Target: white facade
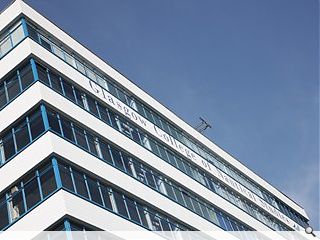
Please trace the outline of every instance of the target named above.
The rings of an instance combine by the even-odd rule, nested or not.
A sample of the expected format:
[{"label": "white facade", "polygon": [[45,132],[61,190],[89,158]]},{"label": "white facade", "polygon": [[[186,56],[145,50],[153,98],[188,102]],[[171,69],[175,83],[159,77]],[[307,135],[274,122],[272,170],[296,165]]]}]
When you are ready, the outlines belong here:
[{"label": "white facade", "polygon": [[[0,180],[0,200],[6,203],[4,208],[9,212],[8,221],[3,223],[2,230],[29,230],[44,231],[61,219],[66,218],[103,230],[160,230],[166,230],[162,221],[158,227],[148,211],[156,211],[156,216],[171,224],[170,229],[174,231],[174,224],[183,229],[206,231],[218,230],[257,230],[261,231],[282,230],[294,230],[303,231],[308,219],[304,209],[239,162],[233,157],[206,138],[102,60],[22,1],[16,1],[0,14],[0,99],[7,102],[0,106],[0,149],[1,155]],[[158,115],[177,129],[218,157],[222,162],[239,172],[274,199],[284,205],[299,217],[299,221],[280,207],[278,203],[273,204],[263,196],[241,183],[223,167],[218,166],[182,141],[151,121],[139,111],[136,101],[127,98],[132,96],[153,112],[154,116]],[[128,216],[121,216],[120,205],[117,205],[114,188],[122,194],[123,200],[129,195],[136,203],[144,206],[147,224],[143,225],[141,211],[139,217],[140,224],[131,219],[134,215],[130,212],[127,201],[125,205]],[[100,199],[104,199],[101,185],[110,186],[111,209],[107,209],[105,199],[100,205],[95,201],[87,177],[99,182]],[[116,156],[112,155],[111,164],[103,160],[101,141],[105,141],[120,150],[123,170],[116,168]],[[46,198],[45,194],[46,190],[41,168],[42,162],[47,162],[54,173],[56,189]],[[33,196],[29,201],[26,174],[35,172],[39,190],[38,197]],[[70,165],[73,189],[67,192],[60,167],[56,167],[55,162]],[[129,160],[129,165],[125,164],[124,155],[134,159],[152,171],[152,178],[157,186],[152,186],[146,172],[138,173],[138,167]],[[43,122],[43,133],[33,137],[38,128],[32,126],[33,111],[40,111]],[[96,76],[100,74],[108,78],[128,94],[121,102],[119,90],[112,90],[106,82]],[[81,195],[74,171],[83,173],[87,196]],[[65,117],[71,124],[73,139],[68,139],[61,119]],[[53,120],[50,120],[50,111],[54,112],[62,135],[53,132]],[[29,69],[34,81],[24,88],[24,77],[28,80],[22,69]],[[96,69],[98,74],[83,69],[75,59],[81,59],[87,65]],[[98,106],[108,109],[110,125],[104,121]],[[177,159],[181,159],[184,171],[179,168],[178,160],[174,166],[169,158],[169,151]],[[140,142],[134,141],[132,126],[138,130]],[[171,197],[167,186],[178,186],[174,192],[175,200]],[[68,98],[68,94],[65,82],[72,86],[72,96]],[[29,130],[17,124],[25,118]],[[22,205],[16,203],[14,197],[21,193]],[[98,110],[91,111],[89,99],[94,99],[94,105]],[[59,78],[58,85],[54,85],[53,74]],[[21,136],[28,136],[28,144],[21,140]],[[81,146],[81,134],[87,147]],[[118,116],[111,120],[110,111]],[[222,236],[233,238],[226,231]],[[89,137],[93,136],[93,144],[89,144]],[[75,88],[82,91],[78,97]],[[12,145],[10,149],[10,136],[13,136]],[[77,128],[84,133],[77,135]],[[49,86],[44,83],[47,76]],[[29,131],[29,135],[23,135],[24,131]],[[166,150],[165,156],[160,146]],[[154,139],[156,148],[150,139]],[[217,209],[210,212],[205,209]],[[29,202],[38,200],[35,204]],[[210,185],[210,178],[214,182]]]}]

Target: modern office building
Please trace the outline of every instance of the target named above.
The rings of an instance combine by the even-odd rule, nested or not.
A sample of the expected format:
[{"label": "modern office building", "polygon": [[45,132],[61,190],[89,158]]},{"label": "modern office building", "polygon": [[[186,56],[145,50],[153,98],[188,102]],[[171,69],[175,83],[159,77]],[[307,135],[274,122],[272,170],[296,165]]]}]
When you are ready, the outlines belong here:
[{"label": "modern office building", "polygon": [[308,224],[308,217],[304,209],[201,134],[101,59],[21,0],[17,0],[0,13],[0,194],[0,230],[54,230],[63,229],[159,231],[179,232],[184,230],[219,231],[226,237],[232,236],[226,231],[247,231],[256,230],[273,232],[280,231],[300,231],[302,237]]}]

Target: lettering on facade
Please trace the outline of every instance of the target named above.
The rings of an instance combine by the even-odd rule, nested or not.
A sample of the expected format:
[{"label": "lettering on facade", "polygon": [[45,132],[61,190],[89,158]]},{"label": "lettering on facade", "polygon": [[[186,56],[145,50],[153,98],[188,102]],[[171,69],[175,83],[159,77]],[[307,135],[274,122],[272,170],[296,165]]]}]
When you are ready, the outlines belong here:
[{"label": "lettering on facade", "polygon": [[163,142],[182,154],[196,164],[207,171],[220,180],[242,195],[256,204],[283,222],[293,227],[297,227],[297,224],[285,215],[262,199],[258,196],[242,185],[233,179],[209,162],[194,152],[167,133],[143,117],[138,113],[134,110],[123,103],[104,89],[99,85],[93,81],[89,80],[89,84],[94,94],[105,100],[105,102],[113,108],[120,112],[125,116],[159,139]]}]

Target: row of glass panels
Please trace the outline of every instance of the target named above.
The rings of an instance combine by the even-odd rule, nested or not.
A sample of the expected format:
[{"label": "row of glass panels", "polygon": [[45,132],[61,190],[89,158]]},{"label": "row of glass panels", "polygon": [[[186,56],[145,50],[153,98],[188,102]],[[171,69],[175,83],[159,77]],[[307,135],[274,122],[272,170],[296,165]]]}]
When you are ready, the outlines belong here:
[{"label": "row of glass panels", "polygon": [[[49,86],[72,101],[93,114],[116,129],[150,150],[160,157],[185,173],[208,188],[242,209],[254,217],[267,224],[274,229],[283,230],[286,228],[277,225],[275,221],[267,217],[257,209],[225,186],[220,184],[217,180],[205,175],[203,171],[192,165],[150,138],[139,129],[136,128],[118,116],[113,112],[97,103],[90,97],[76,87],[68,83],[59,76],[48,69],[45,69],[37,63],[37,70],[35,75],[39,75],[40,79]],[[28,120],[26,124],[20,124],[19,127],[13,128],[2,135],[2,140],[0,146],[2,163],[6,162],[14,155],[18,152],[27,144],[35,138],[26,134]],[[27,66],[36,65],[32,59],[29,64],[20,68],[21,69],[29,69],[30,72],[32,68]],[[184,207],[186,202],[187,201],[182,200]],[[22,138],[24,144],[20,143]],[[191,209],[195,212],[198,213],[195,209]],[[211,218],[205,217],[214,222]],[[41,124],[37,125],[42,128]],[[30,76],[34,74],[26,74]]]},{"label": "row of glass panels", "polygon": [[186,135],[183,131],[179,130],[157,113],[148,107],[131,94],[128,93],[111,79],[100,72],[91,67],[81,59],[70,53],[46,37],[28,23],[28,30],[30,37],[83,74],[103,87],[123,102],[128,105],[169,134],[177,139],[206,159],[211,162],[217,167],[254,192],[269,203],[291,218],[298,222],[305,222],[300,225],[305,225],[306,221],[303,217],[280,200],[276,198],[271,194],[264,190],[251,180],[245,176],[238,170],[222,159],[201,143],[199,143],[190,136]]}]

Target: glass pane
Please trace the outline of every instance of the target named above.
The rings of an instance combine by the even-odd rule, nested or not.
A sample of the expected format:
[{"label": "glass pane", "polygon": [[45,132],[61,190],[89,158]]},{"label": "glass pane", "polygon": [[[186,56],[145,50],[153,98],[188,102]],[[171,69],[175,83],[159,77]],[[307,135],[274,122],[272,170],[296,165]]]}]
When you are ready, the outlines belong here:
[{"label": "glass pane", "polygon": [[56,91],[61,94],[63,93],[62,88],[60,81],[59,76],[51,72],[50,74],[50,78],[52,86],[52,88]]},{"label": "glass pane", "polygon": [[98,156],[97,148],[98,142],[96,142],[94,137],[91,134],[87,133],[86,132],[86,136],[88,141],[89,147],[89,151],[93,154],[97,156]]},{"label": "glass pane", "polygon": [[148,222],[147,220],[147,216],[146,216],[147,214],[143,206],[138,203],[137,202],[137,207],[142,223],[143,226],[147,228],[149,228]]},{"label": "glass pane", "polygon": [[98,113],[97,108],[95,102],[96,101],[92,98],[88,96],[87,97],[87,101],[89,109],[89,111],[95,115],[96,116],[98,116]]},{"label": "glass pane", "polygon": [[[11,189],[12,195],[11,201],[9,201],[9,209],[11,213],[12,220],[15,220],[21,216],[25,211],[25,210],[23,202],[22,191],[16,187],[15,187]],[[13,192],[16,191],[18,192]]]},{"label": "glass pane", "polygon": [[49,81],[48,75],[46,70],[47,69],[41,66],[42,65],[37,64],[37,68],[38,74],[40,81],[44,82],[46,85],[50,86]]},{"label": "glass pane", "polygon": [[[0,230],[7,226],[8,224],[9,226],[9,220],[7,207],[7,203],[5,202],[1,202],[0,209]],[[3,200],[2,198],[1,200]]]},{"label": "glass pane", "polygon": [[65,137],[71,141],[74,142],[74,137],[71,125],[71,122],[70,121],[63,118],[61,119],[61,123],[63,131],[64,137]]},{"label": "glass pane", "polygon": [[59,168],[62,184],[62,186],[66,188],[67,189],[72,190],[70,191],[74,192],[74,189],[72,181],[71,173],[69,169],[70,168],[64,165],[60,165],[59,163]]},{"label": "glass pane", "polygon": [[0,47],[0,52],[1,56],[2,56],[8,52],[11,48],[11,42],[9,37],[7,37],[7,38],[2,41],[1,40]]},{"label": "glass pane", "polygon": [[63,60],[65,60],[64,57],[64,53],[60,48],[55,45],[52,45],[53,53]]},{"label": "glass pane", "polygon": [[85,180],[83,174],[75,170],[73,170],[73,175],[77,193],[82,196],[88,198],[88,194],[86,185]]},{"label": "glass pane", "polygon": [[130,219],[139,224],[141,224],[140,221],[139,215],[135,204],[134,200],[130,199],[132,198],[125,197],[130,217]]},{"label": "glass pane", "polygon": [[77,104],[81,107],[84,108],[84,104],[83,95],[82,97],[83,93],[81,93],[78,89],[74,89],[75,91]]},{"label": "glass pane", "polygon": [[7,134],[3,140],[3,144],[5,159],[7,160],[12,157],[15,153],[15,148],[12,133],[11,135],[11,130],[10,133]]},{"label": "glass pane", "polygon": [[118,213],[123,216],[126,217],[128,217],[128,215],[124,201],[122,194],[116,191],[113,191],[113,194],[114,198],[117,208]]},{"label": "glass pane", "polygon": [[17,151],[19,151],[27,145],[30,141],[28,129],[27,124],[26,122],[22,122],[19,126],[15,128],[15,136],[17,148]]},{"label": "glass pane", "polygon": [[124,170],[124,167],[120,153],[118,150],[111,146],[111,150],[114,164],[116,167],[122,169],[120,170]]},{"label": "glass pane", "polygon": [[112,206],[110,197],[110,193],[107,187],[102,185],[101,188],[101,190],[104,202],[106,208],[112,210]]},{"label": "glass pane", "polygon": [[76,138],[77,144],[86,149],[87,150],[88,150],[88,146],[86,140],[85,133],[84,135],[84,130],[83,130],[80,128],[76,126],[74,126],[74,130]]},{"label": "glass pane", "polygon": [[105,160],[105,161],[110,163],[113,164],[112,161],[112,160],[109,149],[107,144],[103,142],[100,142],[100,148],[103,160]]},{"label": "glass pane", "polygon": [[61,82],[63,83],[63,87],[65,92],[65,96],[72,101],[75,102],[75,97],[73,91],[72,85],[68,83],[64,80]]},{"label": "glass pane", "polygon": [[34,178],[24,186],[26,199],[27,207],[29,209],[31,208],[40,201],[40,194],[38,186],[37,178]]},{"label": "glass pane", "polygon": [[0,110],[5,104],[6,106],[7,101],[5,91],[4,83],[1,83],[0,86]]},{"label": "glass pane", "polygon": [[56,185],[54,173],[52,168],[48,169],[40,176],[41,185],[43,196],[44,197],[48,196],[51,193],[55,190],[57,186]]},{"label": "glass pane", "polygon": [[65,59],[67,63],[74,67],[76,67],[76,66],[74,58],[70,55],[66,53],[65,54]]},{"label": "glass pane", "polygon": [[11,35],[12,40],[13,44],[14,45],[18,44],[24,37],[24,33],[22,25],[19,26],[19,27],[15,29],[13,33]]},{"label": "glass pane", "polygon": [[9,101],[16,97],[20,92],[20,88],[18,78],[15,74],[12,78],[6,81],[6,85]]},{"label": "glass pane", "polygon": [[51,45],[49,41],[48,43],[48,39],[47,41],[44,37],[41,36],[40,40],[41,38],[41,45],[45,48],[51,52]]},{"label": "glass pane", "polygon": [[34,80],[33,73],[31,67],[31,65],[29,64],[24,67],[24,68],[19,71],[22,87],[22,89],[24,89],[28,87]]},{"label": "glass pane", "polygon": [[100,193],[97,182],[94,180],[88,177],[87,180],[88,185],[90,193],[91,199],[93,201],[98,204],[102,205],[102,201]]},{"label": "glass pane", "polygon": [[58,118],[56,114],[50,111],[47,112],[49,124],[51,129],[55,132],[59,134],[61,134],[61,131]]},{"label": "glass pane", "polygon": [[40,112],[37,112],[31,116],[29,120],[30,127],[31,131],[32,139],[36,139],[40,134],[44,132],[44,125],[42,117]]},{"label": "glass pane", "polygon": [[107,112],[105,108],[106,107],[104,107],[98,103],[97,105],[100,113],[100,116],[101,120],[107,123],[109,123],[109,120]]}]

